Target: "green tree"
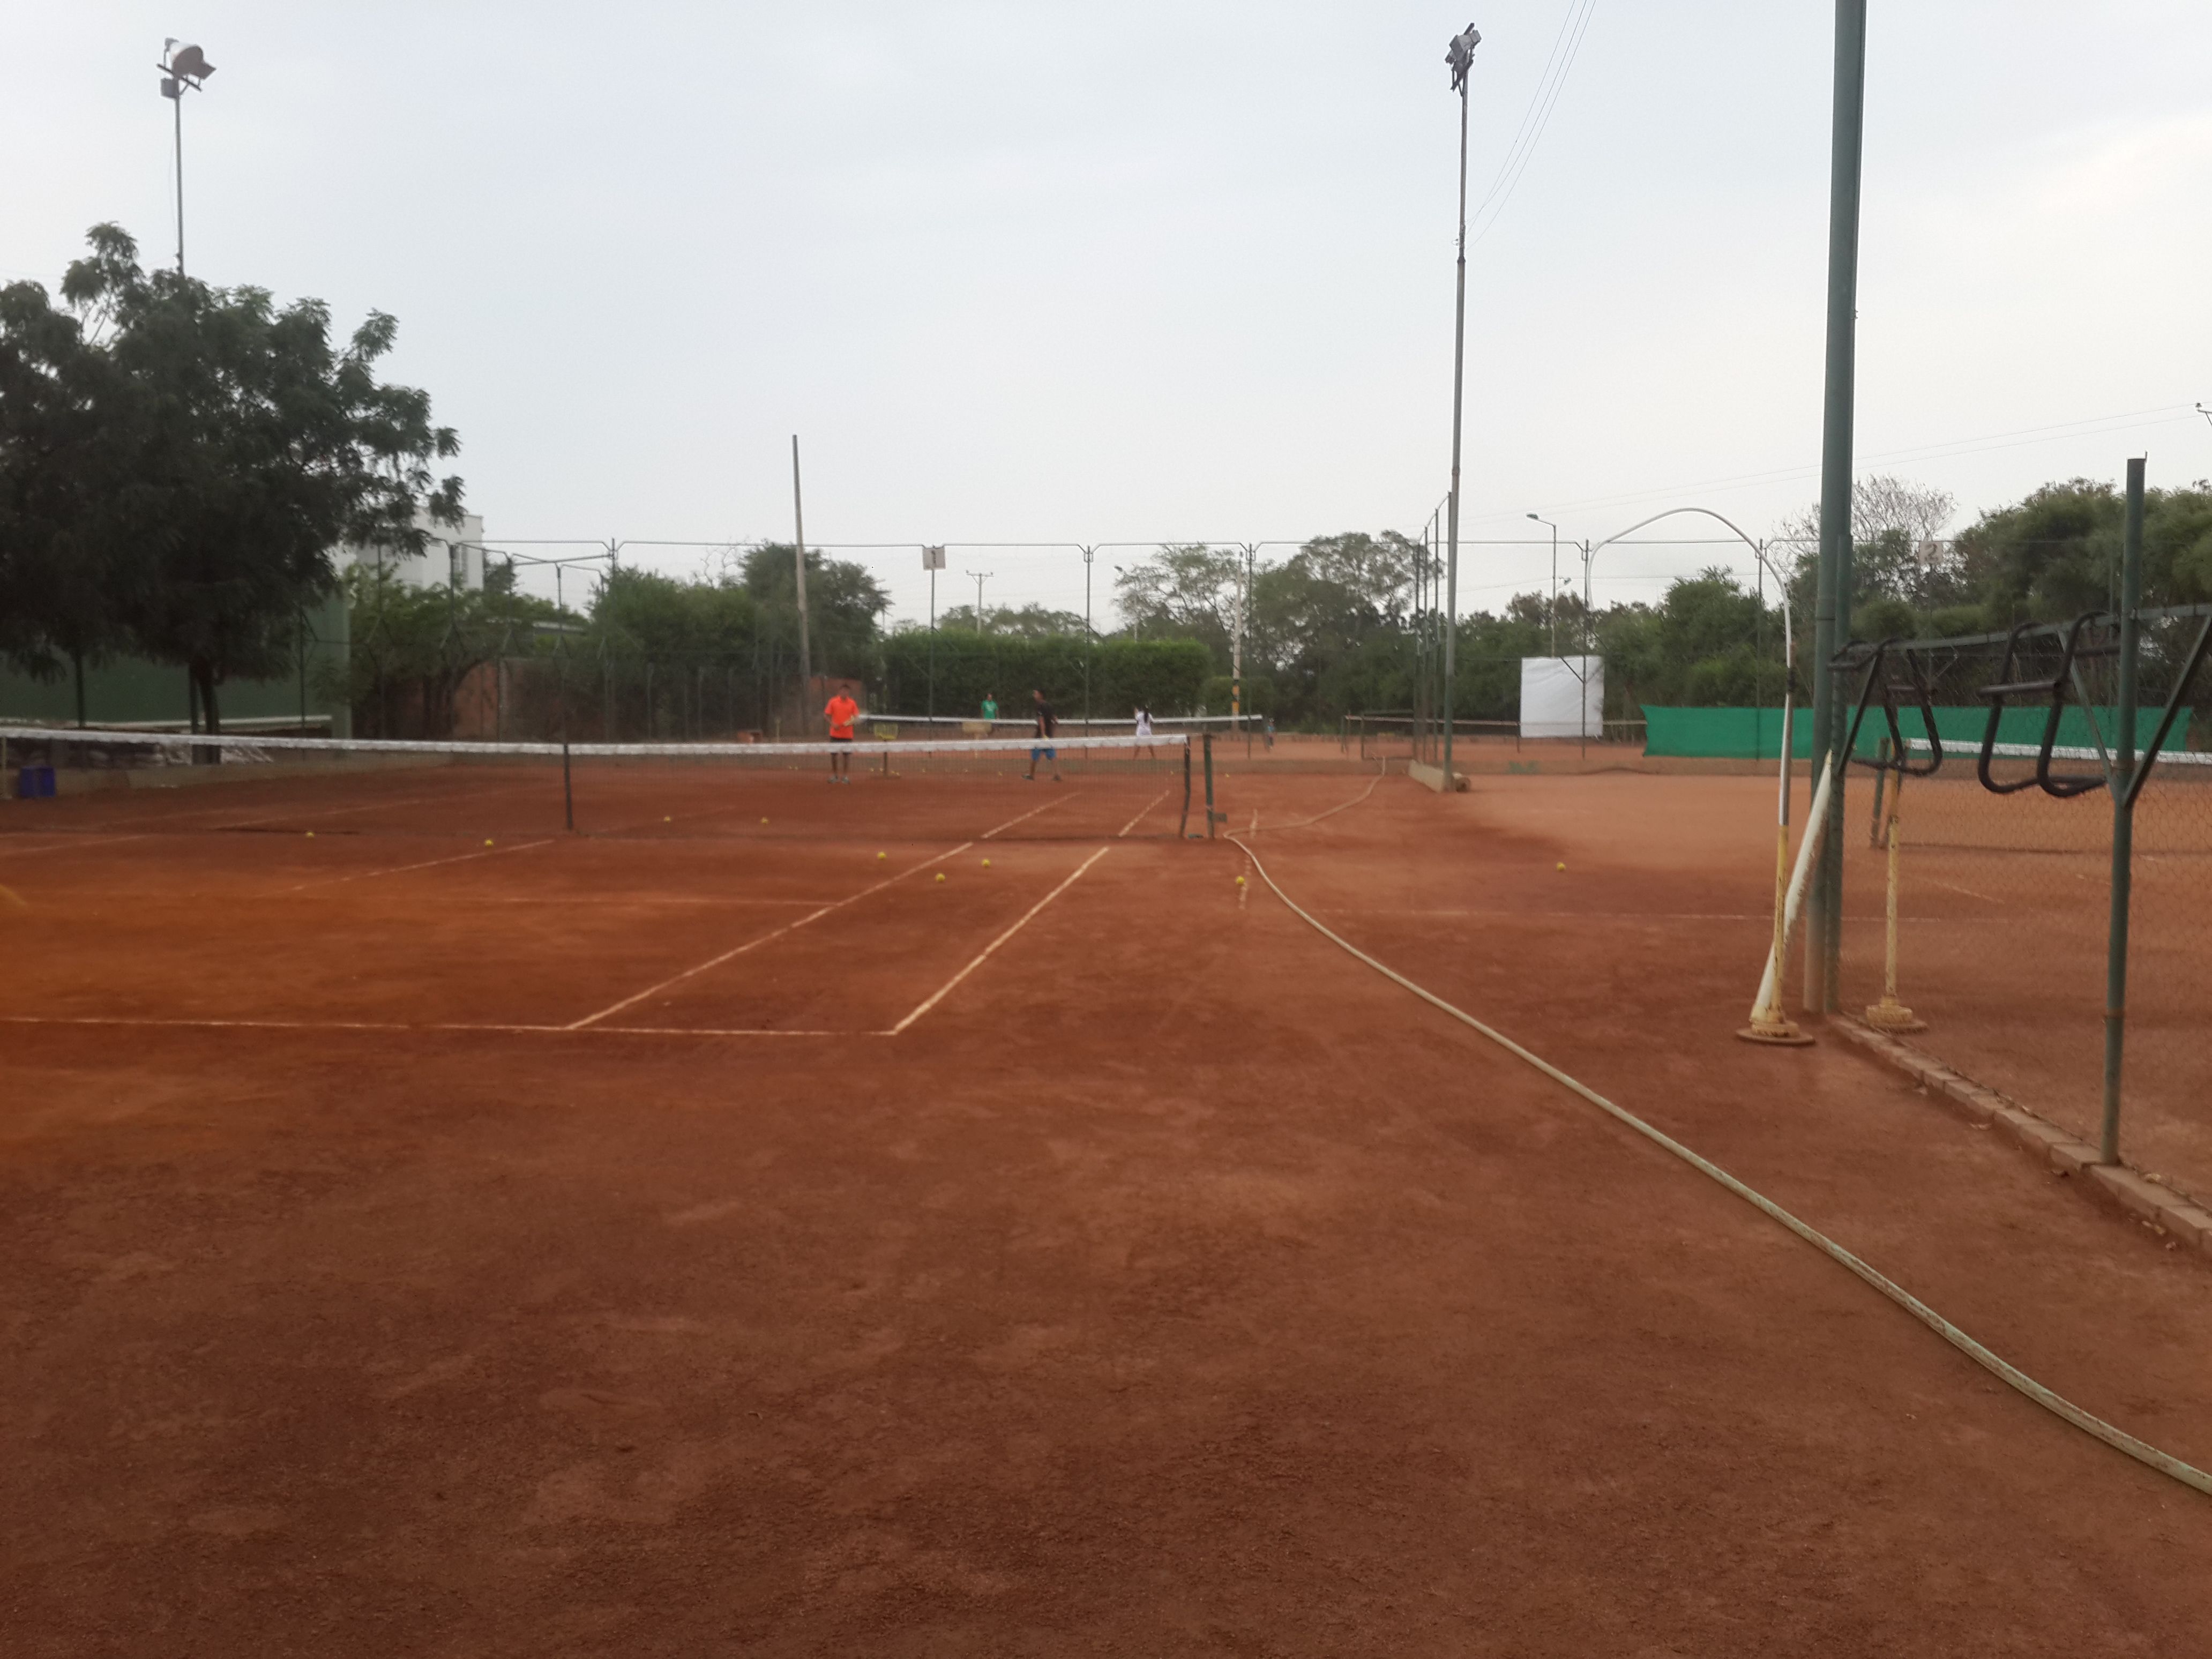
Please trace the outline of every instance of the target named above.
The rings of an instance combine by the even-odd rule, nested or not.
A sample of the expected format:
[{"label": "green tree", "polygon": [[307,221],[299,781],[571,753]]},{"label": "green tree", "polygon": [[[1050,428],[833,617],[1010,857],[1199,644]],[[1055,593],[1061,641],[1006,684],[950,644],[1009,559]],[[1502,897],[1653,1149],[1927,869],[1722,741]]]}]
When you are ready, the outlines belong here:
[{"label": "green tree", "polygon": [[129,485],[99,532],[112,556],[113,615],[138,652],[185,667],[209,729],[220,730],[220,689],[228,679],[282,672],[291,652],[300,610],[336,583],[333,549],[344,543],[419,553],[423,512],[450,523],[459,516],[459,479],[433,479],[430,464],[459,452],[452,429],[432,426],[427,394],[377,380],[375,368],[397,335],[393,319],[374,312],[343,347],[332,343],[329,308],[313,299],[280,307],[260,288],[216,289],[166,270],[144,273],[130,236],[106,224],[89,233],[91,252],[68,269],[61,291],[114,370],[101,378],[99,416],[124,463]]},{"label": "green tree", "polygon": [[0,289],[0,655],[34,678],[51,678],[67,667],[75,672],[79,722],[83,722],[83,669],[120,643],[121,626],[112,601],[124,538],[120,509],[130,498],[132,483],[110,414],[118,401],[113,362],[87,339],[81,319],[53,306],[41,284],[21,281]]},{"label": "green tree", "polygon": [[[879,619],[890,603],[889,594],[864,565],[809,552],[806,556],[810,655],[814,673],[875,680],[878,673]],[[758,627],[777,658],[787,662],[794,675],[799,654],[794,545],[770,543],[744,549],[735,556],[740,580],[758,607]]]}]

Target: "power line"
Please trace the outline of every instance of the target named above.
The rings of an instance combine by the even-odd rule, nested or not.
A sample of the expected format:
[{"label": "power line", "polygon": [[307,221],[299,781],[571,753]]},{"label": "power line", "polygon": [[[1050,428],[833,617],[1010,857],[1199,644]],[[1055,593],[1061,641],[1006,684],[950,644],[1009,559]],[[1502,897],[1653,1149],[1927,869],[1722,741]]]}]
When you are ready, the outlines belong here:
[{"label": "power line", "polygon": [[[1589,29],[1597,0],[1572,0],[1529,106],[1491,190],[1476,207],[1474,216],[1478,222],[1469,240],[1477,242],[1498,222],[1529,164],[1546,129]],[[1486,220],[1481,216],[1494,198],[1497,204]]]}]

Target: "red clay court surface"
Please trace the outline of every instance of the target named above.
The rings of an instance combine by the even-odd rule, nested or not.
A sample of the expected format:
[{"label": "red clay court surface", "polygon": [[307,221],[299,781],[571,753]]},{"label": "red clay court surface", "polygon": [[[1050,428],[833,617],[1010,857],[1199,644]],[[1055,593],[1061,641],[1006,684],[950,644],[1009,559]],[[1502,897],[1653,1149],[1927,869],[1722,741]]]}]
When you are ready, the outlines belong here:
[{"label": "red clay court surface", "polygon": [[[2045,1414],[1753,1210],[1328,945],[1267,894],[1237,847],[1121,836],[1135,779],[1071,781],[1045,817],[984,838],[1050,787],[998,779],[825,785],[653,774],[588,796],[591,836],[548,830],[544,775],[320,778],[0,805],[4,979],[0,1407],[15,1433],[0,1475],[0,1615],[11,1655],[1757,1655],[2194,1653],[2212,1626],[2212,1504]],[[1448,799],[1398,779],[1232,775],[1223,805],[1286,890],[1346,936],[1698,1148],[1880,1267],[2046,1384],[2182,1458],[2212,1462],[2212,1273],[1941,1109],[1840,1041],[1787,1054],[1735,1043],[1768,925],[1768,786],[1753,778],[1510,778]]]}]

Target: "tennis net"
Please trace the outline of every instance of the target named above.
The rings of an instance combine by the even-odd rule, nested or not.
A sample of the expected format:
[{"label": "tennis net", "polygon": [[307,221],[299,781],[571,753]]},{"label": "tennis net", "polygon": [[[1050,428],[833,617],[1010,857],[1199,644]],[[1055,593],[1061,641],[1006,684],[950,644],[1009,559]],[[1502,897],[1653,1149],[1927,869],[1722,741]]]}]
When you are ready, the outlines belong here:
[{"label": "tennis net", "polygon": [[0,726],[0,766],[15,796],[0,830],[175,834],[306,832],[492,837],[573,830],[589,836],[885,840],[1168,838],[1204,831],[1205,742],[1182,735],[988,738],[900,732],[881,738],[866,723],[857,741],[586,744],[398,741]]}]

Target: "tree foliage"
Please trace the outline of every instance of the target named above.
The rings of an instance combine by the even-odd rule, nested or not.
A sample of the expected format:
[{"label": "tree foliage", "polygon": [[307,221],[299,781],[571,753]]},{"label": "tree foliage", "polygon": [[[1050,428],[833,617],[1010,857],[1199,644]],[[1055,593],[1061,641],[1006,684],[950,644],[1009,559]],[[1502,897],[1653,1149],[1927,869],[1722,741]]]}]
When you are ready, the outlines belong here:
[{"label": "tree foliage", "polygon": [[16,283],[0,294],[0,594],[8,617],[0,642],[21,665],[51,673],[58,661],[118,647],[186,668],[210,730],[220,728],[220,689],[228,679],[282,672],[295,646],[300,613],[337,583],[334,550],[343,542],[420,552],[422,511],[451,522],[459,514],[460,481],[433,477],[432,464],[459,451],[453,432],[431,424],[427,395],[376,378],[397,332],[392,318],[374,313],[343,343],[333,343],[329,308],[312,299],[280,306],[261,288],[222,289],[138,264],[134,241],[117,226],[100,225],[64,278],[59,309],[39,283]]}]

